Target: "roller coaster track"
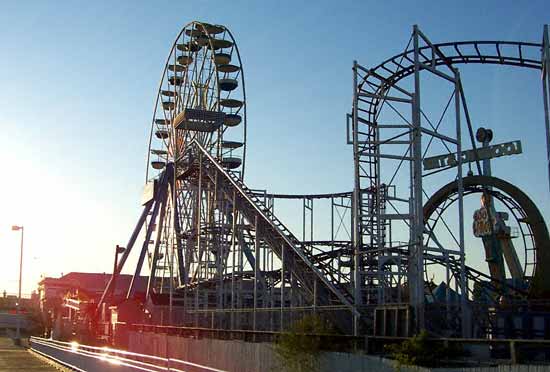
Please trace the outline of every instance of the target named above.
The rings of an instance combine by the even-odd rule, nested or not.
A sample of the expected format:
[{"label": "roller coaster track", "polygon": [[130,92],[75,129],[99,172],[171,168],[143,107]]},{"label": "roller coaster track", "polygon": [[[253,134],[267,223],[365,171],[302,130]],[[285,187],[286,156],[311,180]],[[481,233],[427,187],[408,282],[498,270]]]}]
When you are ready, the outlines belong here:
[{"label": "roller coaster track", "polygon": [[[531,68],[541,70],[542,66],[540,55],[542,44],[536,43],[500,41],[460,41],[435,44],[431,46],[424,46],[419,48],[420,63],[429,65],[433,67],[445,65],[451,66],[458,64],[483,64],[502,65]],[[396,55],[386,60],[377,66],[367,71],[360,88],[381,96],[402,79],[414,73],[414,49],[409,49],[404,52]],[[381,98],[372,96],[363,99],[367,106],[367,120],[372,123],[376,122],[376,117]]]}]

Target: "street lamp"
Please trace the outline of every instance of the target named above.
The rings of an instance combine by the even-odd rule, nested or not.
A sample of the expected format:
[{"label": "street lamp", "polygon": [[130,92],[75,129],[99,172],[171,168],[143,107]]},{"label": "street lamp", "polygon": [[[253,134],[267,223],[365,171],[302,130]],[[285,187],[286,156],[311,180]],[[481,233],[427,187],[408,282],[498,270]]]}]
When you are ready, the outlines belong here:
[{"label": "street lamp", "polygon": [[19,280],[18,297],[18,301],[16,305],[17,326],[16,331],[16,343],[19,344],[20,342],[20,312],[19,310],[21,302],[22,275],[23,253],[24,230],[23,226],[12,225],[12,231],[21,231],[20,248],[20,261]]}]

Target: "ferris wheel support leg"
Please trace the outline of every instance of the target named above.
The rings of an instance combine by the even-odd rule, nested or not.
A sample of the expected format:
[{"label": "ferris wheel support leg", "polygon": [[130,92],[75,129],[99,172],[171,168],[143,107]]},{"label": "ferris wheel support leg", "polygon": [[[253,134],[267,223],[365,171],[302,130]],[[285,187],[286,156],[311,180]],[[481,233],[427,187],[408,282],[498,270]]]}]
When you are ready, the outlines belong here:
[{"label": "ferris wheel support leg", "polygon": [[126,299],[129,299],[133,296],[135,287],[135,282],[136,278],[140,275],[145,257],[148,249],[149,241],[153,232],[155,224],[154,223],[158,214],[160,208],[160,204],[163,203],[163,196],[161,196],[161,201],[156,201],[155,200],[150,222],[147,228],[145,236],[134,274],[132,278],[127,292]]},{"label": "ferris wheel support leg", "polygon": [[110,292],[114,284],[113,278],[120,273],[142,228],[148,214],[153,204],[153,201],[149,201],[144,207],[142,213],[130,238],[127,245],[125,250],[115,270],[115,272],[109,281],[97,305],[96,310],[96,316],[98,315],[99,311],[107,296]]},{"label": "ferris wheel support leg", "polygon": [[[173,199],[172,204],[174,205],[173,210],[173,226],[175,233],[176,245],[175,243],[176,252],[177,276],[179,285],[183,285],[188,283],[188,270],[186,270],[186,262],[183,251],[184,249],[182,242],[182,229],[181,222],[180,207],[177,202],[173,185],[176,183],[175,174],[175,170],[174,170],[168,183],[164,203],[165,205],[169,194]],[[165,217],[161,216],[161,220]]]},{"label": "ferris wheel support leg", "polygon": [[187,273],[185,269],[185,263],[183,253],[183,248],[180,237],[181,233],[180,216],[178,207],[174,208],[175,219],[176,241],[177,260],[179,281],[180,285],[186,284],[188,282],[187,277]]},{"label": "ferris wheel support leg", "polygon": [[159,223],[157,227],[157,234],[154,245],[153,250],[153,257],[152,257],[146,292],[146,299],[148,299],[152,289],[154,283],[157,266],[157,262],[159,255],[159,249],[163,228],[164,230],[164,218],[166,211],[166,193],[162,202],[159,219]]}]

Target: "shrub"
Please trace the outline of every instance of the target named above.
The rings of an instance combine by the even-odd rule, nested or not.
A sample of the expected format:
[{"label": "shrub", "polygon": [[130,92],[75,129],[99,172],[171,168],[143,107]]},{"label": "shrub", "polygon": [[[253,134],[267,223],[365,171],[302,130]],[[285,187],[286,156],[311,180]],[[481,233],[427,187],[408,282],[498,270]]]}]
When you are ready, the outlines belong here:
[{"label": "shrub", "polygon": [[384,348],[390,353],[391,357],[397,361],[397,366],[408,365],[428,367],[440,366],[441,362],[450,357],[456,356],[460,354],[460,350],[455,347],[449,347],[440,342],[429,341],[427,331],[423,330],[412,338],[406,340],[399,344],[387,345]]},{"label": "shrub", "polygon": [[278,338],[275,347],[275,351],[281,360],[286,371],[291,372],[306,372],[315,371],[319,356],[322,351],[322,340],[320,335],[334,334],[333,329],[320,317],[316,315],[306,315],[301,319],[293,323],[287,332],[282,333]]}]

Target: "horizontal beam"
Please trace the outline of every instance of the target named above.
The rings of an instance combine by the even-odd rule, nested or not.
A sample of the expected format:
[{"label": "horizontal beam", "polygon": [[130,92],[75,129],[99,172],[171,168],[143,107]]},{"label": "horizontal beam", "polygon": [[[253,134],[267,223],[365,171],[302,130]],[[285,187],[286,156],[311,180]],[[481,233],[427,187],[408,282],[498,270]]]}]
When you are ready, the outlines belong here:
[{"label": "horizontal beam", "polygon": [[424,127],[421,127],[422,134],[423,133],[429,135],[447,142],[449,142],[453,144],[458,145],[458,141],[455,139],[441,134],[435,131],[428,129]]}]

